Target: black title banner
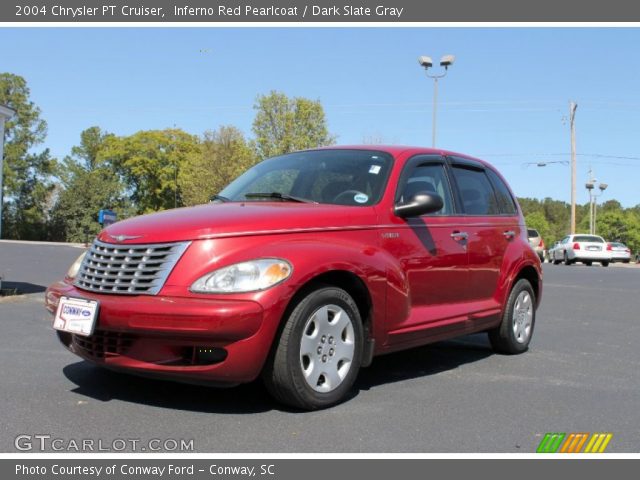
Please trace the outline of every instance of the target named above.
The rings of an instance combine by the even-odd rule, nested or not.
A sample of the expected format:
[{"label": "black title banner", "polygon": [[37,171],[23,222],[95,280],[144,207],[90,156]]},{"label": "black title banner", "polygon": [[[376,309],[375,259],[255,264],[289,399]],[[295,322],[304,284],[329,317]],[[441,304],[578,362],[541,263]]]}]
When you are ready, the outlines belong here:
[{"label": "black title banner", "polygon": [[626,0],[610,0],[606,2],[591,0],[538,0],[534,2],[507,0],[452,0],[445,2],[434,1],[362,0],[339,2],[324,0],[256,0],[252,1],[168,0],[127,1],[117,0],[3,0],[0,4],[0,22],[71,22],[78,23],[91,22],[218,22],[384,22],[388,23],[425,22],[640,22],[640,4]]}]

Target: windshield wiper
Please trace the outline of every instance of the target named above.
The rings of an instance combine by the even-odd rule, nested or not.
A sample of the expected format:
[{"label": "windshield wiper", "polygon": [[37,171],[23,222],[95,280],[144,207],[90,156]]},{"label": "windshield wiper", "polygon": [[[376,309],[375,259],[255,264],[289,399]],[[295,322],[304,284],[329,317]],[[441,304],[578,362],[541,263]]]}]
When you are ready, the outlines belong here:
[{"label": "windshield wiper", "polygon": [[217,194],[215,194],[210,197],[209,201],[212,202],[217,200],[223,203],[231,202],[232,201],[228,198]]},{"label": "windshield wiper", "polygon": [[245,194],[245,198],[270,198],[282,200],[286,201],[290,201],[304,203],[319,203],[314,201],[278,192],[254,192]]}]

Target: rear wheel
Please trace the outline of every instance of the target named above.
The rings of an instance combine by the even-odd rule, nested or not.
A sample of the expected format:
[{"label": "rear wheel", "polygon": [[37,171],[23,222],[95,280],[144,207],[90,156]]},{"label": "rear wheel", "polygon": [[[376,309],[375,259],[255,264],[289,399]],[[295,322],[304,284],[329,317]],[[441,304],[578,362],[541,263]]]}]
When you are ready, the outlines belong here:
[{"label": "rear wheel", "polygon": [[330,406],[343,400],[355,380],[361,364],[363,345],[363,328],[358,308],[349,294],[344,290],[334,287],[322,287],[311,292],[298,303],[287,318],[276,347],[263,372],[263,378],[268,389],[273,396],[282,403],[301,409],[312,410]]},{"label": "rear wheel", "polygon": [[517,354],[522,353],[527,350],[533,333],[535,322],[535,294],[531,285],[526,279],[520,279],[513,287],[507,301],[502,320],[500,325],[494,329],[489,331],[489,339],[493,349],[498,353],[511,354]]},{"label": "rear wheel", "polygon": [[608,267],[609,265],[609,261],[604,261],[600,263],[602,264],[601,265],[604,267]]},{"label": "rear wheel", "polygon": [[564,253],[564,264],[568,266],[569,264],[570,266],[572,262],[569,259],[567,255],[566,250]]},{"label": "rear wheel", "polygon": [[592,265],[592,261],[586,261],[583,263],[587,266],[591,266]]}]

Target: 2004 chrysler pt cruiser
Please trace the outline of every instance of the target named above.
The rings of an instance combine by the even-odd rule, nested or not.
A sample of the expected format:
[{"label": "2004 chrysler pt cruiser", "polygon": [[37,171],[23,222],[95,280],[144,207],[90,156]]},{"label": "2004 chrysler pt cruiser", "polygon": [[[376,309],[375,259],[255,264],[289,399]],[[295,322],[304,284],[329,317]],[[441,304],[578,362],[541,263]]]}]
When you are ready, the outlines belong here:
[{"label": "2004 chrysler pt cruiser", "polygon": [[351,388],[360,368],[370,365],[373,356],[485,330],[495,351],[511,354],[525,352],[531,339],[542,289],[542,275],[539,258],[529,246],[522,213],[504,179],[487,163],[464,155],[434,149],[376,146],[327,148],[288,154],[262,161],[228,185],[210,204],[160,212],[118,222],[102,231],[90,247],[72,266],[63,280],[48,287],[45,306],[54,316],[54,327],[61,342],[75,354],[100,366],[137,374],[196,383],[231,385],[263,378],[270,392],[281,402],[303,409],[317,409],[340,402]]}]

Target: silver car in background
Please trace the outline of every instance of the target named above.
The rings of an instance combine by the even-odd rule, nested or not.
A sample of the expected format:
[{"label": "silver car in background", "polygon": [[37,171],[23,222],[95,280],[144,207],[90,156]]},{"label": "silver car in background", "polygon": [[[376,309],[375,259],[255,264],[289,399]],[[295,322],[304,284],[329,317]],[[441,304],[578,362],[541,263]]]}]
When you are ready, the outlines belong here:
[{"label": "silver car in background", "polygon": [[534,229],[528,228],[527,230],[529,243],[532,248],[536,253],[540,259],[540,261],[544,263],[544,251],[545,247],[544,242],[538,231]]},{"label": "silver car in background", "polygon": [[631,252],[629,248],[624,244],[620,242],[609,242],[607,248],[611,253],[611,261],[616,262],[629,263],[631,259]]},{"label": "silver car in background", "polygon": [[603,267],[607,267],[612,260],[612,255],[610,250],[608,250],[608,245],[602,237],[596,235],[580,234],[575,234],[564,237],[556,248],[552,250],[553,256],[551,260],[554,264],[558,264],[563,261],[567,265],[579,262],[589,266],[594,262],[600,263]]}]

